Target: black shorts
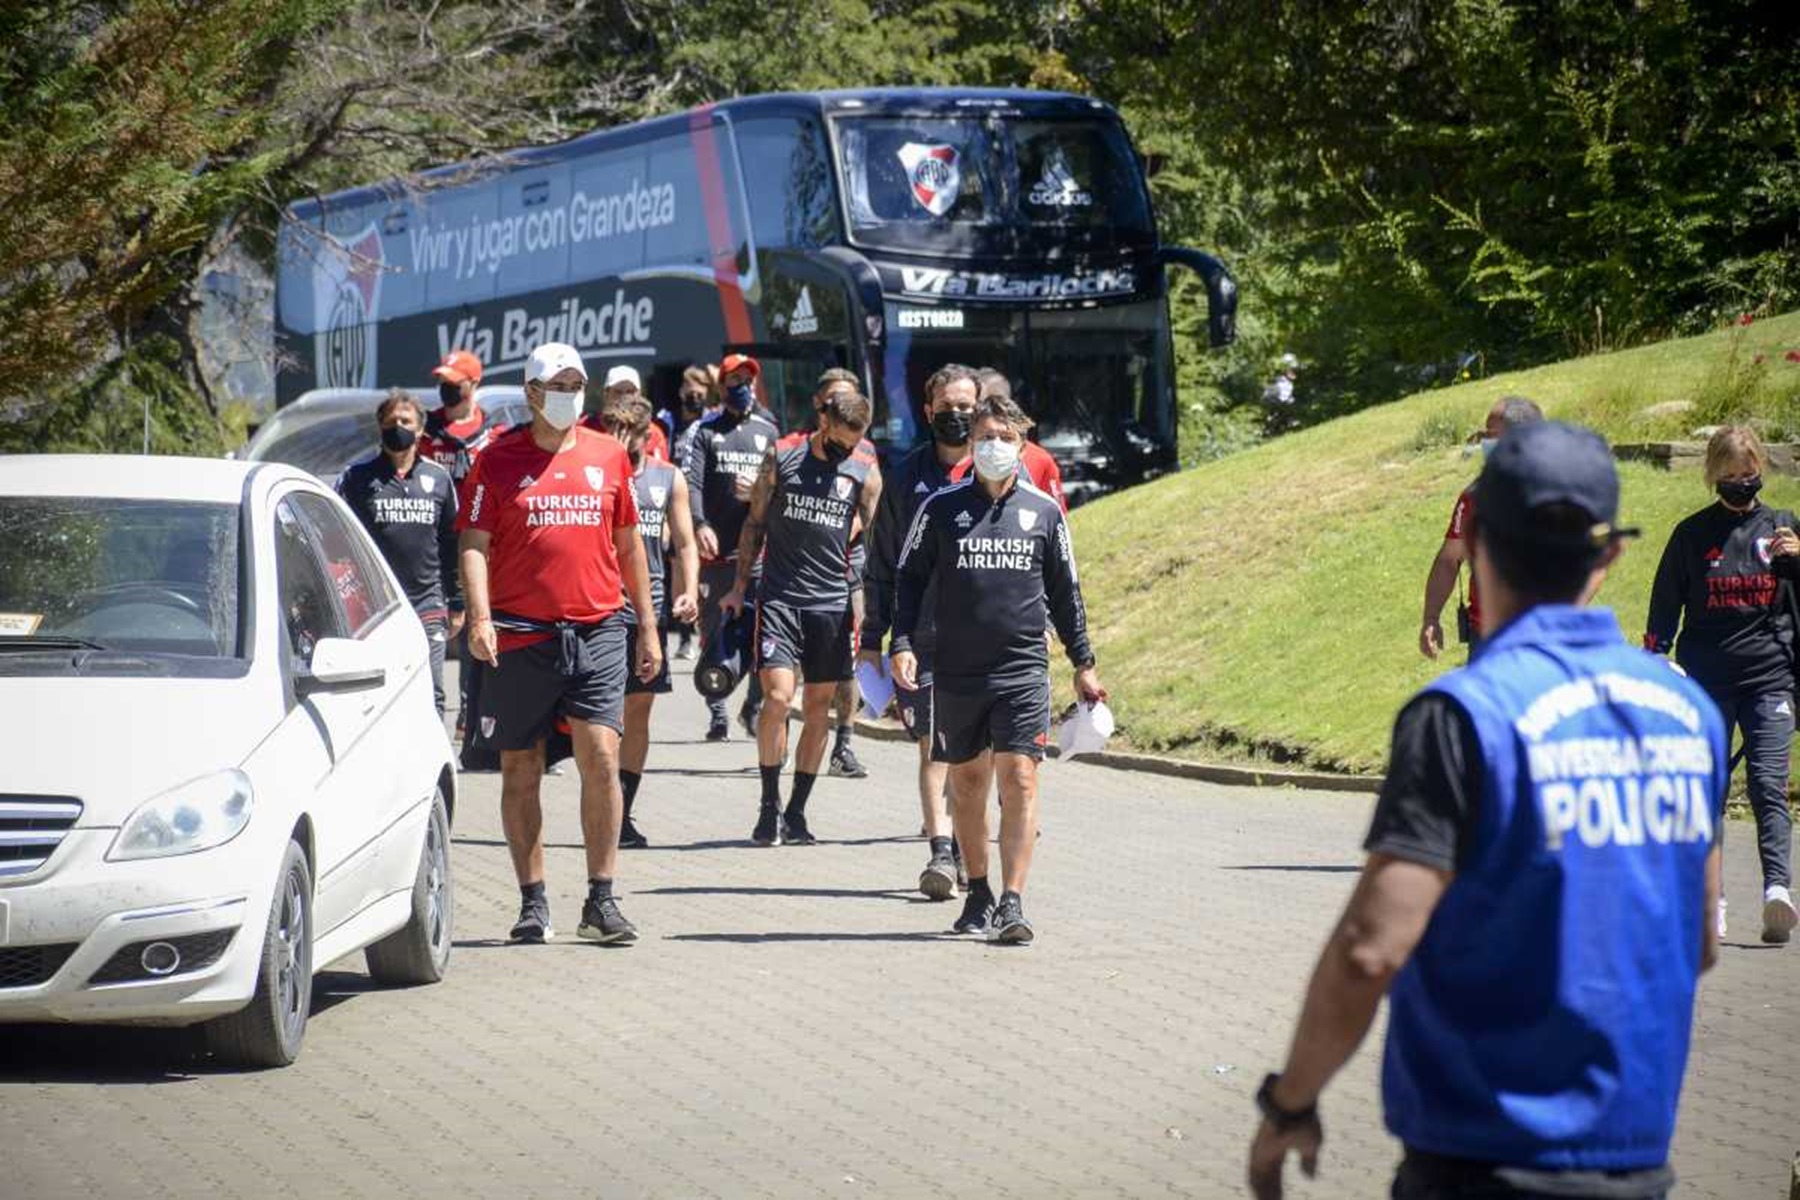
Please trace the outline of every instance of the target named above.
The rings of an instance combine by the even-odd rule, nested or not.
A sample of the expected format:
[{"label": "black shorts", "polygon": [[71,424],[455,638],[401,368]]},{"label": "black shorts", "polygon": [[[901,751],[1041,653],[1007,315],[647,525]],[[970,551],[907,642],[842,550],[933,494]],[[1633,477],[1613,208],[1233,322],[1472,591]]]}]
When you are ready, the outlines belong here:
[{"label": "black shorts", "polygon": [[898,714],[908,734],[916,741],[925,741],[930,738],[932,723],[932,701],[934,690],[931,660],[927,652],[915,651],[917,688],[910,691],[895,685],[895,697]]},{"label": "black shorts", "polygon": [[1049,740],[1050,714],[1050,685],[1047,673],[1028,679],[1012,681],[956,681],[966,687],[977,683],[983,690],[953,690],[940,676],[934,685],[931,713],[932,761],[954,764],[967,762],[988,749],[1043,759]]},{"label": "black shorts", "polygon": [[856,622],[848,607],[816,612],[765,599],[756,606],[756,669],[781,668],[798,669],[807,684],[836,683],[852,676],[856,641]]},{"label": "black shorts", "polygon": [[636,669],[639,636],[643,626],[635,621],[627,625],[626,653],[627,673],[625,692],[626,696],[642,694],[665,694],[673,691],[668,656],[666,631],[659,626],[654,627],[659,644],[663,652],[660,673],[648,684],[637,678]]},{"label": "black shorts", "polygon": [[616,613],[579,633],[579,654],[566,673],[561,639],[554,636],[500,654],[498,668],[485,668],[480,693],[481,709],[479,727],[482,742],[496,750],[528,750],[552,731],[558,717],[568,717],[622,731],[623,701],[628,676],[627,623],[623,615]]}]

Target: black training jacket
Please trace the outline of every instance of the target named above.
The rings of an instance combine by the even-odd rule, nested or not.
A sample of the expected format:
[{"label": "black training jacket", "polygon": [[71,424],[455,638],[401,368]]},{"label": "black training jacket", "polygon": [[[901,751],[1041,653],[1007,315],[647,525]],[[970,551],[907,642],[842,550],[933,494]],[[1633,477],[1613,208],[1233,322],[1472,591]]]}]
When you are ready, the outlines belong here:
[{"label": "black training jacket", "polygon": [[1014,681],[1047,671],[1046,614],[1053,623],[1071,662],[1079,667],[1093,662],[1069,529],[1058,501],[1021,479],[996,502],[971,478],[937,491],[921,505],[908,532],[899,563],[892,650],[911,650],[927,593],[934,597],[937,613],[955,615],[937,624],[933,671],[938,684],[966,689],[980,681]]},{"label": "black training jacket", "polygon": [[1760,505],[1743,514],[1716,503],[1678,522],[1664,551],[1653,584],[1644,647],[1663,654],[1674,648],[1676,661],[1694,679],[1713,694],[1752,693],[1793,684],[1795,630],[1789,606],[1790,581],[1800,575],[1800,556],[1774,557],[1768,552],[1777,526],[1796,527],[1794,514]]},{"label": "black training jacket", "polygon": [[[951,483],[948,469],[939,463],[935,443],[927,442],[888,464],[874,522],[867,536],[868,556],[866,567],[866,613],[860,636],[861,649],[880,651],[894,620],[895,593],[901,548],[918,509],[929,496]],[[933,594],[926,591],[912,629],[912,650],[922,656],[933,656],[936,642]]]},{"label": "black training jacket", "polygon": [[424,457],[418,457],[410,474],[400,477],[385,452],[347,467],[335,488],[370,533],[417,613],[463,608],[459,582],[456,524],[457,506],[456,487],[448,471]]}]

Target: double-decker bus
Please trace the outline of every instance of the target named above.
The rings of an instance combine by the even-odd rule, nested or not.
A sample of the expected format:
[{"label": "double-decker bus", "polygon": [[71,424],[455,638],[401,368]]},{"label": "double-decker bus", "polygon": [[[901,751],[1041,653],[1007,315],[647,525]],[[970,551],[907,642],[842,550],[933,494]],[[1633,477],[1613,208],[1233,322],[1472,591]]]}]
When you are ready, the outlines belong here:
[{"label": "double-decker bus", "polygon": [[760,359],[767,402],[786,427],[805,422],[815,379],[829,365],[854,370],[876,405],[872,437],[887,451],[927,436],[920,409],[924,379],[947,361],[1001,369],[1064,468],[1074,498],[1141,480],[1176,464],[1176,411],[1168,298],[1171,265],[1196,270],[1206,282],[1212,344],[1231,340],[1236,286],[1216,257],[1160,243],[1142,162],[1112,107],[1077,95],[1011,90],[881,89],[751,96],[691,111],[292,205],[282,230],[277,300],[278,404],[310,389],[418,384],[446,351],[467,347],[485,362],[487,383],[515,379],[534,344],[555,339],[577,345],[596,370],[617,361],[636,365],[658,404],[673,399],[682,367],[742,351]]}]

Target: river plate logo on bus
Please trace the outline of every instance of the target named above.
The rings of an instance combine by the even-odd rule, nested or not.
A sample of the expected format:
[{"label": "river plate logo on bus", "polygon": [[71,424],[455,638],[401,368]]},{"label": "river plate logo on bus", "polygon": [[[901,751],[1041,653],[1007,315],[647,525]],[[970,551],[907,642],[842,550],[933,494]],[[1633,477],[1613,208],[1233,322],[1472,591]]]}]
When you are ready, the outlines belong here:
[{"label": "river plate logo on bus", "polygon": [[380,282],[384,269],[382,238],[372,223],[351,237],[320,239],[313,279],[315,310],[315,370],[318,387],[375,387],[376,358],[372,327],[377,315]]},{"label": "river plate logo on bus", "polygon": [[945,144],[929,144],[908,142],[896,151],[907,173],[913,198],[932,215],[942,217],[954,206],[960,190],[960,158],[955,147]]}]

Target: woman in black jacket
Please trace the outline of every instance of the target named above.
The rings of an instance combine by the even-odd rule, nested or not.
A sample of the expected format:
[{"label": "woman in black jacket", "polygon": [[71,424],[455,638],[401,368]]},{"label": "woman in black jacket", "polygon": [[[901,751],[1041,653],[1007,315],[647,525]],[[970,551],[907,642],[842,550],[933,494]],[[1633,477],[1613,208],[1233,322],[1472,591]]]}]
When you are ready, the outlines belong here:
[{"label": "woman in black jacket", "polygon": [[[1790,743],[1795,731],[1795,629],[1792,592],[1800,572],[1800,542],[1793,513],[1768,508],[1757,499],[1768,459],[1759,437],[1748,426],[1726,426],[1711,437],[1705,457],[1705,478],[1719,500],[1679,522],[1671,536],[1654,579],[1644,646],[1662,654],[1674,648],[1676,662],[1716,700],[1729,728],[1741,731],[1751,804],[1756,818],[1764,883],[1763,942],[1787,943],[1798,918],[1788,885],[1792,828],[1787,803]],[[1721,938],[1725,933],[1725,901],[1721,896],[1717,918]]]}]

